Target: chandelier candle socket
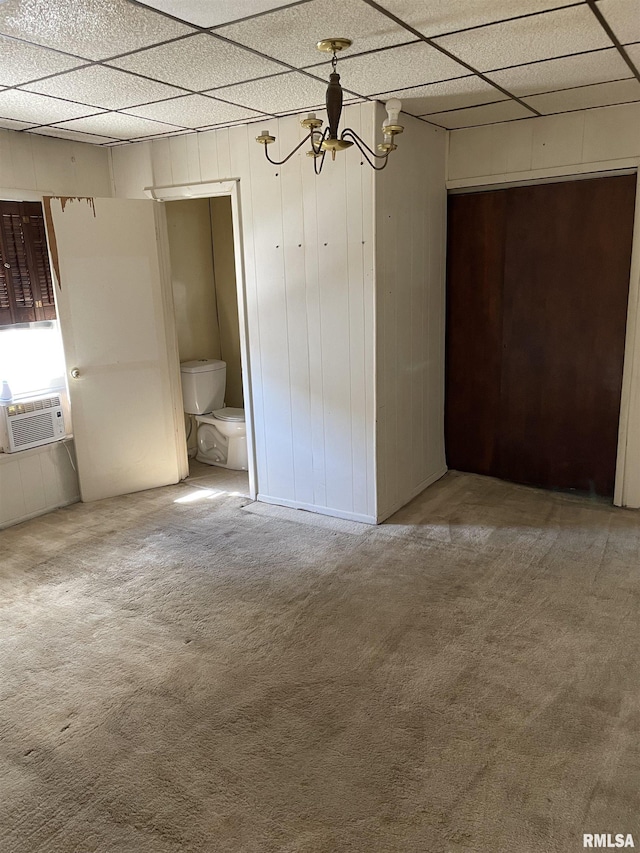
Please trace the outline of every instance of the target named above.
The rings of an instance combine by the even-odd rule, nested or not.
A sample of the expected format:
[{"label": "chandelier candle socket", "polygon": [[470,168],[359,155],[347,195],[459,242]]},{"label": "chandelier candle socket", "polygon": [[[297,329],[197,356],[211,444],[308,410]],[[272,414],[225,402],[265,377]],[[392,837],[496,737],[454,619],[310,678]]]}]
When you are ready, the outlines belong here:
[{"label": "chandelier candle socket", "polygon": [[258,142],[265,145],[265,146],[274,142],[275,142],[275,137],[270,135],[269,131],[263,129],[260,135],[256,138]]},{"label": "chandelier candle socket", "polygon": [[387,117],[383,124],[384,141],[376,147],[380,154],[376,154],[353,129],[345,128],[339,134],[339,127],[343,105],[343,93],[339,75],[336,70],[338,52],[351,46],[351,40],[344,38],[332,38],[319,41],[316,46],[318,50],[332,53],[331,64],[332,68],[326,93],[326,106],[328,125],[321,133],[323,120],[318,118],[315,113],[310,113],[299,123],[309,131],[305,138],[281,161],[272,160],[266,147],[276,140],[267,130],[262,130],[256,141],[264,146],[266,159],[274,165],[284,165],[306,142],[311,144],[306,156],[314,158],[314,172],[320,175],[327,150],[331,152],[331,157],[335,161],[336,152],[345,150],[355,145],[372,168],[380,170],[386,167],[389,154],[397,148],[393,137],[403,132],[403,126],[398,122],[401,109],[401,100],[391,99],[386,103]]},{"label": "chandelier candle socket", "polygon": [[301,120],[301,125],[306,128],[313,129],[318,128],[322,126],[322,120],[317,118],[315,113],[309,113],[305,119]]}]

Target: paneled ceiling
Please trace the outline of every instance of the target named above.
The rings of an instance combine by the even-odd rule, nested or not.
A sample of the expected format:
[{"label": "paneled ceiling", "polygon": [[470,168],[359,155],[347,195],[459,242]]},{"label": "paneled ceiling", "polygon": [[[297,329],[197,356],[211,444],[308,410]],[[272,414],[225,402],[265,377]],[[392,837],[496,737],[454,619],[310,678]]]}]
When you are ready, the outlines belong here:
[{"label": "paneled ceiling", "polygon": [[106,145],[256,121],[322,106],[329,67],[327,56],[314,50],[318,39],[341,36],[354,40],[351,48],[340,56],[339,69],[346,98],[356,101],[402,98],[404,111],[442,128],[460,128],[640,101],[640,0],[338,0],[147,0],[0,0],[0,127]]}]

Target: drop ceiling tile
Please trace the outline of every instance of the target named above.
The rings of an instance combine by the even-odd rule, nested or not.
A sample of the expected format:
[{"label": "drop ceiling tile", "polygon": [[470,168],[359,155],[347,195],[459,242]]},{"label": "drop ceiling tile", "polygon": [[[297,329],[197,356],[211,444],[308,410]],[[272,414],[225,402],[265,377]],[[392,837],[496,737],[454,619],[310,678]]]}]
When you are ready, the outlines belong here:
[{"label": "drop ceiling tile", "polygon": [[[425,85],[430,83],[467,75],[467,69],[424,42],[416,43],[365,55],[360,57],[344,58],[338,63],[338,70],[341,75],[341,83],[345,89],[360,95],[369,95],[380,92]],[[320,77],[328,78],[330,66],[326,64],[322,66],[314,66],[311,70]]]},{"label": "drop ceiling tile", "polygon": [[631,45],[627,45],[625,49],[631,60],[635,64],[636,68],[640,70],[640,44],[635,44]]},{"label": "drop ceiling tile", "polygon": [[107,109],[114,110],[177,96],[183,93],[180,89],[133,75],[108,67],[94,65],[24,86],[25,90],[76,101]]},{"label": "drop ceiling tile", "polygon": [[631,71],[615,47],[588,53],[517,66],[499,71],[487,72],[486,76],[514,94],[519,96],[539,93],[626,78],[631,77]]},{"label": "drop ceiling tile", "polygon": [[4,86],[12,86],[34,80],[47,75],[65,71],[83,64],[82,60],[60,53],[9,38],[0,36],[0,84]]},{"label": "drop ceiling tile", "polygon": [[0,33],[21,38],[40,45],[58,48],[91,59],[102,59],[190,33],[193,29],[171,20],[157,13],[121,0],[81,0],[5,0],[0,5]]},{"label": "drop ceiling tile", "polygon": [[32,133],[39,135],[71,140],[91,144],[104,144],[116,141],[115,139],[108,137],[82,133],[75,131],[71,131],[56,127],[44,127],[28,131]]},{"label": "drop ceiling tile", "polygon": [[94,108],[11,88],[0,92],[0,115],[32,124],[48,124],[82,116],[86,116],[97,112]]},{"label": "drop ceiling tile", "polygon": [[288,4],[293,0],[236,0],[232,3],[221,4],[218,0],[145,0],[145,5],[165,12],[184,21],[203,27],[209,28],[265,12]]},{"label": "drop ceiling tile", "polygon": [[216,90],[211,93],[227,100],[269,113],[280,114],[325,104],[326,83],[296,72],[292,72]]},{"label": "drop ceiling tile", "polygon": [[568,4],[572,0],[474,0],[470,2],[466,0],[382,0],[382,6],[428,37],[440,34],[452,32],[520,16],[544,11]]},{"label": "drop ceiling tile", "polygon": [[640,100],[640,82],[634,78],[626,80],[599,84],[533,96],[525,99],[527,103],[543,114],[557,113],[606,106]]},{"label": "drop ceiling tile", "polygon": [[[155,133],[150,135],[145,135],[140,137],[136,137],[133,141],[137,142],[142,141],[149,140],[168,139],[177,136],[186,136],[197,132],[192,130],[186,131],[183,129],[178,129],[171,132],[164,132],[159,134]],[[119,144],[128,144],[133,140],[129,140],[124,142],[120,141],[112,144],[114,145]]]},{"label": "drop ceiling tile", "polygon": [[200,34],[181,41],[149,49],[115,61],[108,64],[186,88],[201,91],[278,73],[283,70],[283,66],[206,34]]},{"label": "drop ceiling tile", "polygon": [[516,102],[511,100],[469,108],[423,116],[430,122],[449,129],[454,129],[501,122],[524,118],[529,118],[533,116],[531,112]]},{"label": "drop ceiling tile", "polygon": [[407,113],[416,116],[442,111],[446,111],[474,106],[504,99],[507,97],[492,86],[476,76],[473,75],[431,84],[424,86],[376,95],[377,100],[384,101],[397,96],[402,102],[402,110]]},{"label": "drop ceiling tile", "polygon": [[359,0],[313,0],[242,22],[217,29],[217,33],[298,67],[307,66],[322,61],[322,55],[315,49],[316,42],[334,34],[353,39],[353,45],[344,55],[411,41],[414,36],[387,17]]},{"label": "drop ceiling tile", "polygon": [[[311,104],[307,107],[301,109],[299,108],[292,110],[281,111],[277,113],[278,117],[284,117],[292,115],[299,115],[303,117],[302,113],[305,113],[313,108],[326,123],[326,116],[324,101],[319,103]],[[363,103],[364,99],[359,97],[347,96],[345,92],[345,96],[343,99],[343,106],[359,103]]]},{"label": "drop ceiling tile", "polygon": [[98,115],[64,122],[59,122],[59,126],[71,130],[75,130],[98,135],[108,136],[118,139],[129,139],[156,135],[177,130],[176,126],[128,115],[121,113],[109,112]]},{"label": "drop ceiling tile", "polygon": [[[222,124],[216,124],[198,128],[197,133],[205,132],[209,130],[224,129],[240,125],[244,126],[253,124],[256,129],[256,137],[263,126],[269,128],[269,118],[263,116],[257,119],[246,120],[239,122],[230,122]],[[262,122],[266,122],[264,126]]]},{"label": "drop ceiling tile", "polygon": [[33,125],[33,122],[23,122],[6,118],[0,116],[0,128],[10,129],[15,130],[22,130]]},{"label": "drop ceiling tile", "polygon": [[247,119],[257,115],[255,111],[247,108],[230,104],[201,95],[186,96],[134,108],[127,110],[128,114],[186,127],[193,128]]},{"label": "drop ceiling tile", "polygon": [[585,3],[554,11],[437,38],[436,42],[480,71],[495,69],[611,46],[611,42],[604,30]]},{"label": "drop ceiling tile", "polygon": [[637,0],[599,0],[598,7],[616,35],[622,44],[640,41],[640,8]]}]

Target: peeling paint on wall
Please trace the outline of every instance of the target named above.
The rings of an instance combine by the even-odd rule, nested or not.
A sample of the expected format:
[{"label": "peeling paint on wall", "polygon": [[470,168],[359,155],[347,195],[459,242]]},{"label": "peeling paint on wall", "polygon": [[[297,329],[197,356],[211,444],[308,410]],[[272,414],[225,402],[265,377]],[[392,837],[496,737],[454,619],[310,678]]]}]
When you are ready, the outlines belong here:
[{"label": "peeling paint on wall", "polygon": [[60,276],[59,261],[56,237],[51,211],[51,197],[44,196],[43,199],[43,206],[47,232],[49,249],[52,266],[54,270],[56,281],[59,289],[62,289]]},{"label": "peeling paint on wall", "polygon": [[95,202],[94,197],[44,196],[43,203],[51,260],[59,290],[62,290],[57,243],[53,219],[51,212],[51,201],[55,199],[60,201],[62,214],[63,214],[68,203],[75,202],[86,202],[92,210],[94,218],[96,217]]},{"label": "peeling paint on wall", "polygon": [[92,210],[94,218],[96,217],[95,202],[93,197],[79,197],[56,196],[52,197],[60,200],[62,213],[64,212],[67,205],[71,202],[79,202],[83,201],[87,203]]}]

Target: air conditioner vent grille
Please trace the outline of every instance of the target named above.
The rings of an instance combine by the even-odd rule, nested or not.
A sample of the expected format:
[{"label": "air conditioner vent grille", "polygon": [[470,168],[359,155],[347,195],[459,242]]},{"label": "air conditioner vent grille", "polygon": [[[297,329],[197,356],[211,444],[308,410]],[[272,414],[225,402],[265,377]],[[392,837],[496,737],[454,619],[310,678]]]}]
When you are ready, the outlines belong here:
[{"label": "air conditioner vent grille", "polygon": [[53,422],[49,413],[35,414],[34,416],[15,422],[12,426],[13,443],[16,448],[36,442],[41,442],[55,437]]},{"label": "air conditioner vent grille", "polygon": [[12,452],[28,449],[63,439],[65,435],[64,413],[59,395],[47,398],[37,398],[0,405],[0,445],[3,452]]}]

